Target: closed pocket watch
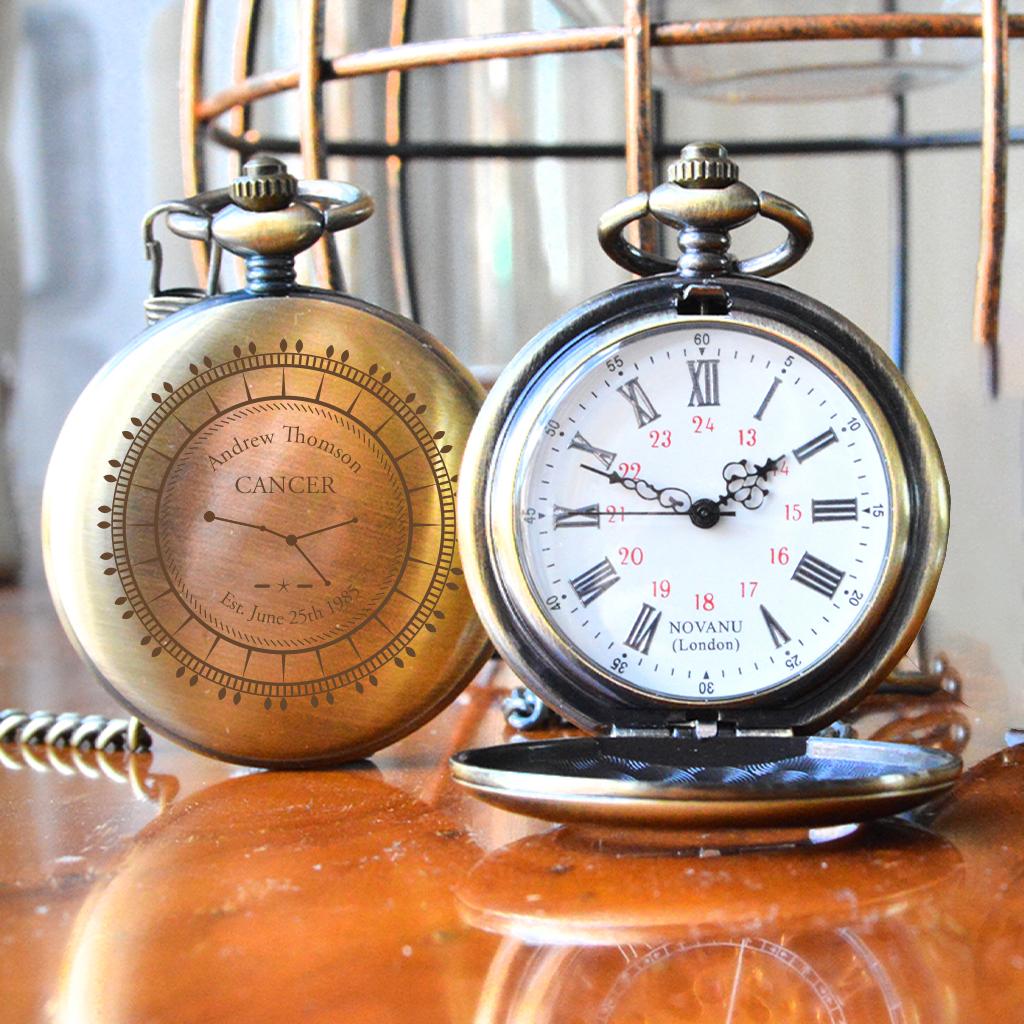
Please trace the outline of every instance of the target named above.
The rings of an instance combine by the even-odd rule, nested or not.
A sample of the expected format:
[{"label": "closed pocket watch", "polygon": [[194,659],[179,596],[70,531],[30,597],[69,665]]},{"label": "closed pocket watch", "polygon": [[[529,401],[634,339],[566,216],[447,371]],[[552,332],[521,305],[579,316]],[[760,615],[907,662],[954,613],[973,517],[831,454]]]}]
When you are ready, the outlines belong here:
[{"label": "closed pocket watch", "polygon": [[[293,258],[327,233],[357,224],[372,213],[371,199],[350,184],[296,180],[273,158],[257,157],[231,187],[159,207],[146,220],[147,251],[155,266],[149,328],[99,372],[73,407],[57,443],[46,479],[43,516],[45,560],[51,591],[68,634],[94,672],[135,715],[191,748],[235,762],[268,766],[326,765],[367,755],[411,731],[442,708],[477,670],[489,647],[463,582],[455,534],[455,492],[461,452],[482,396],[477,384],[442,345],[413,323],[348,295],[296,286]],[[222,248],[246,259],[246,286],[229,294],[161,290],[153,220],[163,213],[175,234],[212,243],[214,269]]]},{"label": "closed pocket watch", "polygon": [[[488,633],[517,674],[560,714],[593,736],[580,739],[525,742],[461,753],[451,761],[456,779],[495,804],[549,819],[718,826],[849,822],[902,810],[949,788],[961,768],[957,757],[936,750],[813,735],[871,692],[907,650],[931,601],[943,560],[948,527],[948,488],[940,454],[927,421],[902,376],[879,347],[849,321],[810,297],[763,279],[796,263],[812,241],[811,223],[794,204],[739,182],[736,166],[716,143],[686,146],[665,184],[622,201],[603,217],[598,234],[608,255],[643,278],[584,302],[535,337],[500,376],[471,435],[462,471],[461,534],[468,581]],[[739,261],[729,253],[729,232],[759,214],[786,227],[787,239],[770,253]],[[679,233],[677,263],[636,249],[622,237],[626,226],[648,213]]]}]

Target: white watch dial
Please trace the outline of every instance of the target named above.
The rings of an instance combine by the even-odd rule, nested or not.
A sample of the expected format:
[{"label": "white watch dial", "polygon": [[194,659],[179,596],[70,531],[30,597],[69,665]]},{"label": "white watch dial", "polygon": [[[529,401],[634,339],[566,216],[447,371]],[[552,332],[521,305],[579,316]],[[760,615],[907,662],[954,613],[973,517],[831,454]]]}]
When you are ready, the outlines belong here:
[{"label": "white watch dial", "polygon": [[766,331],[707,323],[647,332],[603,351],[569,375],[530,432],[518,473],[517,547],[531,587],[550,624],[572,648],[607,676],[630,687],[669,698],[715,701],[753,695],[802,675],[829,656],[869,614],[893,556],[894,516],[893,483],[878,435],[868,412],[813,354]]}]

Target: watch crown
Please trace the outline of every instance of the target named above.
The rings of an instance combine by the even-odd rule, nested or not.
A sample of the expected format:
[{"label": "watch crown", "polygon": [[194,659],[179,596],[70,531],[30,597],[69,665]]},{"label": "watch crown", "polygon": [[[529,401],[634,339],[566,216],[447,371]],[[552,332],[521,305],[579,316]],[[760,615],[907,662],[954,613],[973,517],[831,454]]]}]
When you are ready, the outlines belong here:
[{"label": "watch crown", "polygon": [[669,167],[668,180],[685,188],[723,188],[738,180],[739,172],[737,164],[729,158],[727,150],[720,143],[702,142],[688,144],[681,150],[680,158]]},{"label": "watch crown", "polygon": [[297,193],[298,185],[296,178],[291,175],[282,161],[270,155],[257,154],[244,163],[242,175],[234,179],[230,187],[231,198],[236,205],[252,212],[264,212],[283,209],[289,205]]}]

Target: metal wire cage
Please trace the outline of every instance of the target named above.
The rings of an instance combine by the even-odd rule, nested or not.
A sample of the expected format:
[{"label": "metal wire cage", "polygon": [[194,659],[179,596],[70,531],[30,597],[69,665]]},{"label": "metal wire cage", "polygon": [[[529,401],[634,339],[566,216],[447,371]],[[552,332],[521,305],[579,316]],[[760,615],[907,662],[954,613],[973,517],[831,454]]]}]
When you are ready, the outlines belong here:
[{"label": "metal wire cage", "polygon": [[[998,318],[1006,212],[1007,147],[1021,138],[1009,129],[1007,109],[1008,39],[1024,35],[1024,16],[1008,14],[1006,0],[983,0],[981,14],[835,14],[652,22],[648,0],[624,0],[621,24],[408,42],[413,0],[392,0],[389,46],[336,56],[323,52],[326,0],[299,0],[296,24],[300,57],[297,66],[253,74],[262,0],[237,0],[230,85],[210,94],[203,85],[209,15],[209,0],[186,0],[181,53],[181,131],[184,186],[188,195],[207,189],[206,164],[207,146],[228,147],[243,160],[256,150],[299,155],[304,177],[325,178],[328,156],[370,156],[386,161],[385,207],[393,243],[390,255],[400,311],[416,318],[414,270],[408,255],[409,226],[404,168],[415,159],[589,157],[624,160],[628,193],[653,188],[658,161],[679,149],[662,136],[651,76],[652,48],[759,42],[882,40],[981,37],[983,60],[983,104],[980,133],[908,134],[898,94],[894,133],[867,138],[763,142],[755,145],[730,144],[731,152],[790,153],[889,152],[896,164],[897,236],[892,265],[892,336],[890,346],[897,363],[902,363],[906,299],[906,154],[915,149],[981,145],[982,208],[974,310],[974,339],[986,349],[991,394],[998,391]],[[539,144],[526,140],[500,144],[407,142],[403,78],[412,69],[492,60],[599,51],[623,51],[625,134],[624,144]],[[322,91],[331,81],[385,75],[384,138],[365,141],[329,139],[323,116]],[[252,130],[252,104],[289,90],[297,93],[299,114],[297,138],[269,137]],[[339,288],[343,279],[334,243],[325,239],[314,252],[316,284]],[[644,248],[657,248],[656,224],[644,220],[638,227]],[[206,254],[196,254],[197,272],[206,276]]]}]

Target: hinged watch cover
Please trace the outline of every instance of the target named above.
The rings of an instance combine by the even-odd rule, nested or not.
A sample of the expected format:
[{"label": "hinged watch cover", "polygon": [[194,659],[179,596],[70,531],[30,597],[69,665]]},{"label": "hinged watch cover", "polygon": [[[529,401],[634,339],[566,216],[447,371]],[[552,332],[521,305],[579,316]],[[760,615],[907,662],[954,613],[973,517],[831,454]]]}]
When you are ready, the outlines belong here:
[{"label": "hinged watch cover", "polygon": [[663,736],[609,736],[574,739],[533,740],[457,753],[451,762],[456,779],[486,801],[528,815],[557,821],[665,827],[716,828],[785,825],[820,826],[858,821],[899,813],[947,790],[960,773],[959,758],[942,751],[895,743],[805,736],[738,736],[698,739]]}]

